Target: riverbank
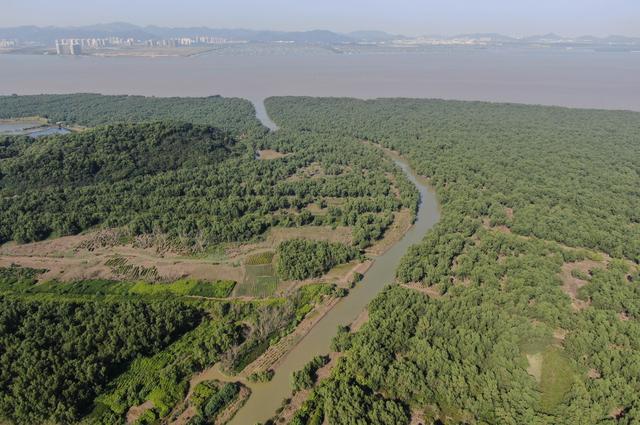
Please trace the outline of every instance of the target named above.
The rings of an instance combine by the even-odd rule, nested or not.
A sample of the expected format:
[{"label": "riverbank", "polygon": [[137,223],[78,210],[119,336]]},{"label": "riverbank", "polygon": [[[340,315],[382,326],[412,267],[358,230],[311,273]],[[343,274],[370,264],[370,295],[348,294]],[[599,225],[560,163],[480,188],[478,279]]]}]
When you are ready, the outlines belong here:
[{"label": "riverbank", "polygon": [[[342,299],[323,315],[277,364],[273,378],[270,382],[250,384],[252,393],[244,407],[238,411],[230,424],[246,425],[264,421],[272,417],[285,399],[291,397],[290,377],[293,372],[300,369],[315,356],[326,354],[330,351],[329,346],[338,326],[353,324],[359,317],[360,326],[366,319],[366,307],[386,286],[395,281],[395,271],[403,255],[410,246],[420,241],[439,219],[440,213],[435,194],[424,179],[416,175],[405,160],[395,155],[385,152],[404,171],[408,178],[419,190],[421,199],[415,222],[398,242],[376,258],[362,280],[350,292],[348,296]],[[327,367],[326,374],[330,373],[330,367]]]}]

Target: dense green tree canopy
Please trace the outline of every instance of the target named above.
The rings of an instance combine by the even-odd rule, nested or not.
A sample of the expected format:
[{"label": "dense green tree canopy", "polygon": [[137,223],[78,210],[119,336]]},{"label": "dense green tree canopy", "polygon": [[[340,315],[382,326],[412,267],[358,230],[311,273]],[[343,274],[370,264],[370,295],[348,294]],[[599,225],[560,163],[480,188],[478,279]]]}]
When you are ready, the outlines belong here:
[{"label": "dense green tree canopy", "polygon": [[293,239],[282,242],[278,247],[277,252],[277,270],[280,277],[286,280],[301,280],[314,277],[320,277],[332,268],[337,265],[349,262],[358,254],[355,249],[346,245],[339,243],[332,243],[324,241],[317,241],[301,239]]},{"label": "dense green tree canopy", "polygon": [[[442,219],[421,243],[408,250],[396,274],[401,282],[422,282],[436,297],[397,287],[385,291],[370,306],[369,322],[355,335],[341,331],[333,346],[346,351],[331,379],[320,385],[298,413],[296,423],[309,424],[317,418],[328,417],[330,423],[389,423],[408,423],[405,407],[424,414],[427,421],[450,423],[636,423],[640,418],[640,374],[638,264],[640,260],[640,119],[639,113],[583,110],[550,107],[429,100],[393,99],[364,101],[351,99],[273,98],[267,101],[268,112],[281,128],[374,142],[402,153],[435,187],[442,205]],[[379,404],[371,405],[370,394],[380,395]],[[373,410],[383,413],[372,418]],[[589,272],[578,270],[586,264]]]},{"label": "dense green tree canopy", "polygon": [[248,100],[235,98],[225,98],[217,96],[198,98],[166,98],[135,96],[110,96],[95,94],[66,94],[63,95],[0,96],[0,119],[36,116],[46,118],[52,123],[61,122],[90,127],[115,123],[132,123],[170,119],[217,127],[238,135],[249,132],[264,132],[263,128],[255,116],[254,108]]},{"label": "dense green tree canopy", "polygon": [[0,414],[25,424],[42,423],[48,420],[64,423],[72,422],[86,412],[96,394],[100,393],[122,365],[138,356],[157,352],[186,331],[197,325],[200,315],[197,310],[174,302],[86,302],[24,301],[0,295]]}]

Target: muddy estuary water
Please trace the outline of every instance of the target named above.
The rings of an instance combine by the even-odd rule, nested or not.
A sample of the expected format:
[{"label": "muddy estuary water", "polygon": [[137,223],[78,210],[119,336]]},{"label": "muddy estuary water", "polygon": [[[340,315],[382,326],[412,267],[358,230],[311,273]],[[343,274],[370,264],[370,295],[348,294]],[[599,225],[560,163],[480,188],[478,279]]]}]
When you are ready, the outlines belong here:
[{"label": "muddy estuary water", "polygon": [[[311,330],[283,359],[276,367],[272,381],[266,383],[248,384],[252,391],[250,398],[229,424],[236,425],[246,425],[265,421],[274,415],[277,408],[281,406],[283,400],[291,395],[290,379],[292,372],[300,369],[314,357],[318,355],[327,354],[330,350],[330,343],[339,325],[347,325],[353,322],[375,296],[387,285],[394,281],[396,269],[402,257],[410,246],[421,241],[428,230],[438,222],[440,214],[435,194],[424,179],[416,175],[407,162],[400,158],[394,157],[396,164],[401,167],[408,177],[419,189],[421,200],[416,221],[402,239],[382,255],[375,258],[375,262],[365,275],[364,279],[344,298],[319,321]],[[272,127],[272,122],[264,124]]]},{"label": "muddy estuary water", "polygon": [[110,58],[86,56],[24,55],[0,54],[0,94],[23,94],[88,92],[108,94],[133,94],[163,96],[202,96],[217,95],[246,98],[256,102],[271,96],[295,95],[300,96],[342,96],[360,98],[393,97],[436,98],[543,104],[575,107],[640,110],[640,53],[618,52],[559,51],[555,49],[461,49],[439,49],[423,53],[288,55],[208,55],[186,58],[140,58],[132,57]]}]

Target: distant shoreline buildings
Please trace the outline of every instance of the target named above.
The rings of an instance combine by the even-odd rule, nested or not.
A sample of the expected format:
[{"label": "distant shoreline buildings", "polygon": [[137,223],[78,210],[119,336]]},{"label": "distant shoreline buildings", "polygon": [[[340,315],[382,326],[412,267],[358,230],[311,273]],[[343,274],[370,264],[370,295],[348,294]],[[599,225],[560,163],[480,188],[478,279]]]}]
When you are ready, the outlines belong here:
[{"label": "distant shoreline buildings", "polygon": [[6,49],[10,48],[14,48],[17,47],[18,43],[17,40],[13,39],[0,39],[0,48]]},{"label": "distant shoreline buildings", "polygon": [[114,37],[100,38],[68,39],[60,39],[55,41],[56,51],[57,55],[81,55],[84,50],[94,50],[116,48],[150,47],[165,48],[190,47],[210,45],[215,45],[245,43],[244,41],[229,40],[221,37],[198,36],[196,37],[181,37],[181,38],[138,40],[131,38]]},{"label": "distant shoreline buildings", "polygon": [[56,48],[57,55],[82,55],[82,45],[77,40],[71,39],[66,39],[64,40],[56,40],[55,44]]}]

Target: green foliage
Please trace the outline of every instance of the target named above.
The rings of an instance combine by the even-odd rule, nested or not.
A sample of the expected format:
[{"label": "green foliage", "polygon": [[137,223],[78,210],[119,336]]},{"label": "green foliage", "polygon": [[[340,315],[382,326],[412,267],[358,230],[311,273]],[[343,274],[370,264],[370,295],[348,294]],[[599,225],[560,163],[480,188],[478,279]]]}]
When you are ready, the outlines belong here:
[{"label": "green foliage", "polygon": [[354,284],[354,285],[363,280],[364,276],[363,274],[358,272],[354,272],[352,279],[352,284]]},{"label": "green foliage", "polygon": [[211,397],[203,404],[202,409],[203,416],[208,420],[214,419],[217,414],[236,397],[239,391],[239,385],[235,383],[226,383],[220,388],[218,392]]},{"label": "green foliage", "polygon": [[349,326],[339,326],[337,333],[332,340],[331,345],[331,350],[339,352],[343,352],[347,350],[351,347],[351,334]]},{"label": "green foliage", "polygon": [[26,147],[17,157],[4,160],[1,164],[3,173],[2,188],[10,194],[26,190],[71,185],[78,187],[101,183],[114,183],[183,168],[217,163],[226,157],[234,141],[217,129],[210,127],[162,122],[141,124],[121,124],[99,127],[90,131],[43,139]]},{"label": "green foliage", "polygon": [[235,293],[238,296],[248,296],[262,298],[273,296],[277,288],[278,279],[275,275],[274,268],[271,263],[269,263],[258,265],[245,265],[245,276],[244,281],[240,284],[238,286]]},{"label": "green foliage", "polygon": [[301,370],[293,372],[291,380],[292,388],[294,393],[301,390],[311,388],[317,380],[317,370],[327,364],[330,360],[328,356],[316,356],[301,369]]},{"label": "green foliage", "polygon": [[22,291],[31,289],[37,282],[37,277],[47,271],[42,269],[23,268],[13,264],[9,267],[0,267],[0,291]]},{"label": "green foliage", "polygon": [[213,166],[230,157],[234,141],[214,128],[186,124],[151,123],[106,126],[82,133],[51,137],[26,145],[16,157],[0,160],[0,212],[0,241],[13,240],[24,242],[44,239],[50,235],[65,235],[74,234],[100,224],[124,226],[128,225],[133,234],[149,233],[156,227],[163,227],[161,222],[153,221],[153,217],[173,218],[185,224],[190,224],[194,213],[174,216],[173,211],[184,192],[172,190],[176,183],[162,187],[163,181],[181,170],[198,170]]},{"label": "green foliage", "polygon": [[240,390],[240,384],[236,383],[221,383],[217,381],[206,381],[197,385],[190,399],[190,404],[197,408],[199,419],[195,419],[194,423],[212,423],[218,414],[224,410],[237,396]]},{"label": "green foliage", "polygon": [[135,96],[109,96],[94,94],[72,94],[64,95],[0,96],[0,118],[10,118],[36,116],[48,118],[50,122],[62,122],[92,127],[116,122],[129,123],[170,119],[186,121],[198,124],[211,125],[239,134],[248,130],[261,131],[261,126],[256,118],[254,108],[248,100],[234,98],[224,98],[217,96],[198,98],[166,98]]},{"label": "green foliage", "polygon": [[[273,134],[252,133],[251,137],[241,138],[235,131],[232,138],[218,127],[203,125],[159,121],[139,123],[139,115],[132,113],[123,125],[116,115],[103,118],[108,125],[73,134],[52,136],[35,141],[24,137],[6,136],[0,138],[0,243],[10,240],[21,242],[37,241],[50,237],[75,234],[98,227],[125,227],[131,236],[146,234],[165,235],[170,246],[189,252],[202,252],[223,242],[249,241],[258,237],[273,226],[327,225],[352,227],[355,244],[362,248],[380,238],[391,222],[392,213],[403,206],[415,209],[418,194],[399,169],[386,160],[381,160],[378,150],[351,139],[328,140],[318,135],[284,131]],[[255,148],[271,148],[287,153],[287,157],[271,161],[257,161],[254,157]],[[84,102],[84,95],[51,98],[51,102],[62,108]],[[336,198],[338,202],[321,213],[311,212],[311,204],[320,204],[328,198]],[[323,169],[319,178],[300,178],[310,166]],[[171,117],[189,119],[189,110]],[[178,105],[189,104],[189,99],[172,99]],[[29,102],[47,102],[49,98],[32,98]],[[155,103],[154,99],[141,98],[135,101]],[[113,98],[99,97],[100,101],[110,102]],[[399,197],[392,193],[394,185],[398,189]],[[0,98],[11,103],[20,100]],[[167,119],[160,114],[153,119]]]},{"label": "green foliage", "polygon": [[183,336],[160,353],[150,357],[139,357],[130,366],[127,371],[109,383],[107,390],[96,399],[97,407],[90,417],[93,422],[104,423],[109,416],[122,417],[130,406],[137,405],[147,400],[153,401],[155,409],[160,417],[166,416],[175,404],[183,398],[188,388],[188,382],[193,373],[211,365],[217,361],[222,353],[228,350],[240,340],[239,329],[233,324],[233,316],[217,314],[210,318],[206,318],[197,328]]},{"label": "green foliage", "polygon": [[169,301],[147,302],[132,301],[113,303],[84,302],[80,303],[23,301],[0,295],[0,345],[2,349],[0,373],[0,414],[18,423],[69,422],[77,420],[98,393],[102,391],[109,380],[118,372],[119,368],[139,356],[153,354],[196,325],[201,314],[193,308]]},{"label": "green foliage", "polygon": [[[583,110],[551,107],[433,100],[398,99],[364,101],[352,99],[294,98],[269,98],[266,103],[269,113],[282,127],[335,134],[339,137],[352,136],[377,142],[408,155],[419,174],[429,177],[436,188],[445,209],[472,216],[487,215],[496,223],[506,222],[517,233],[600,250],[616,256],[624,255],[640,263],[640,198],[632,195],[640,184],[638,146],[640,134],[640,114],[632,112]],[[504,206],[513,209],[513,218],[506,218]]]},{"label": "green foliage", "polygon": [[301,239],[293,239],[282,242],[277,249],[278,260],[277,268],[279,276],[286,280],[303,280],[309,278],[321,276],[335,266],[341,264],[349,262],[357,256],[357,251],[353,248],[343,244],[323,241],[316,241]]},{"label": "green foliage", "polygon": [[350,291],[346,288],[340,287],[341,288],[336,288],[336,292],[335,293],[337,297],[342,298],[347,296],[349,292]]},{"label": "green foliage", "polygon": [[248,376],[247,379],[251,382],[258,382],[262,383],[271,381],[275,373],[276,372],[272,369],[267,369],[269,370],[266,370],[255,372]]},{"label": "green foliage", "polygon": [[245,261],[245,265],[264,265],[271,264],[273,260],[275,253],[271,251],[267,251],[260,253],[249,256]]},{"label": "green foliage", "polygon": [[540,385],[541,397],[541,410],[552,413],[556,407],[562,403],[565,396],[571,388],[574,378],[574,372],[570,362],[565,357],[560,349],[549,348],[544,351],[543,355],[542,372]]},{"label": "green foliage", "polygon": [[218,392],[219,386],[217,381],[203,381],[205,382],[198,383],[193,390],[189,400],[190,405],[197,407],[202,406],[211,397]]},{"label": "green foliage", "polygon": [[113,295],[124,296],[160,296],[164,295],[191,296],[213,298],[224,298],[229,297],[235,285],[235,281],[219,281],[211,282],[189,279],[182,279],[168,283],[128,282],[124,281],[96,280],[86,280],[70,282],[48,281],[35,285],[37,276],[45,271],[13,266],[8,268],[0,268],[0,292],[6,292],[16,294],[45,294],[101,296]]},{"label": "green foliage", "polygon": [[138,282],[130,289],[130,293],[145,295],[155,295],[165,293],[170,293],[183,296],[197,296],[215,298],[224,298],[229,297],[235,285],[235,281],[222,281],[210,282],[187,279],[182,279],[169,283],[158,283],[152,284],[144,282]]},{"label": "green foliage", "polygon": [[[636,284],[640,254],[640,197],[636,196],[640,181],[640,113],[582,110],[549,107],[428,100],[394,99],[364,101],[349,99],[273,98],[267,100],[269,113],[282,129],[322,134],[327,138],[368,140],[398,151],[436,188],[442,209],[442,219],[421,243],[409,249],[396,272],[399,280],[434,285],[442,297],[434,299],[410,290],[395,288],[387,290],[370,305],[370,321],[354,336],[341,331],[333,346],[347,351],[330,378],[314,392],[312,405],[300,410],[301,423],[306,423],[316,409],[322,409],[327,423],[408,423],[407,407],[427,408],[427,421],[453,423],[532,423],[541,424],[606,423],[612,411],[621,411],[620,423],[635,423],[639,418],[640,326],[637,321],[640,302]],[[559,277],[563,263],[585,260],[604,261],[604,252],[615,258],[606,269],[595,268],[577,295],[590,306],[575,312]],[[529,375],[523,350],[534,347],[547,354],[540,385]],[[557,331],[566,338],[553,340]]]},{"label": "green foliage", "polygon": [[[393,400],[386,399],[378,395],[373,395],[366,389],[354,382],[348,382],[341,380],[328,380],[318,391],[323,400],[324,416],[327,423],[340,423],[348,424],[363,423],[375,425],[409,425],[409,414],[406,407]],[[313,416],[309,419],[313,421]]]}]

